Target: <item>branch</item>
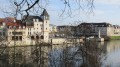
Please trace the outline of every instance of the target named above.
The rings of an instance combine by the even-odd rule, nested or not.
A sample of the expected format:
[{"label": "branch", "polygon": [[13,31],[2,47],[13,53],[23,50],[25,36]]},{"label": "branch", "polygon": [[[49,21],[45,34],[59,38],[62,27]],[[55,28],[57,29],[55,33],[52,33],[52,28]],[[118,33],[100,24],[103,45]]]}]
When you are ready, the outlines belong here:
[{"label": "branch", "polygon": [[39,1],[40,0],[36,0],[30,7],[25,10],[26,11],[30,10],[30,9],[36,5]]}]

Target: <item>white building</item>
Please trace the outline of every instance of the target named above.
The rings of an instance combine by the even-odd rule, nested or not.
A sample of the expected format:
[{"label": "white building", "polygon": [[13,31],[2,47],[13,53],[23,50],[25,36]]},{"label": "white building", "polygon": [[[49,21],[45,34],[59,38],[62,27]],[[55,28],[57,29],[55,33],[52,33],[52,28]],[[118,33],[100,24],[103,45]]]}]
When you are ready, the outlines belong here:
[{"label": "white building", "polygon": [[98,36],[98,31],[100,30],[101,37],[102,36],[120,36],[120,26],[116,25],[113,25],[109,23],[103,22],[99,23],[80,23],[82,24],[78,25],[77,30],[77,34],[80,35],[85,35],[92,36],[90,35]]},{"label": "white building", "polygon": [[55,25],[51,24],[50,23],[49,28],[50,33],[54,33],[57,32],[57,26]]},{"label": "white building", "polygon": [[30,43],[31,45],[31,41],[33,42],[37,41],[42,42],[48,42],[49,38],[49,15],[45,9],[44,9],[41,15],[39,16],[30,16],[32,15],[26,16],[25,14],[24,18],[23,16],[24,22],[19,21],[19,23],[17,20],[5,22],[2,22],[2,25],[0,27],[1,27],[0,31],[1,35],[5,35],[5,38],[6,36],[9,43],[10,41],[12,45],[13,44],[15,40],[18,45],[20,41],[20,43],[25,45],[25,41],[26,43]]},{"label": "white building", "polygon": [[26,18],[24,23],[22,24],[24,24],[26,28],[25,35],[26,33],[26,38],[28,38],[32,40],[36,40],[36,39],[46,42],[48,42],[49,36],[49,15],[45,9],[44,10],[40,16],[24,16],[23,19]]}]

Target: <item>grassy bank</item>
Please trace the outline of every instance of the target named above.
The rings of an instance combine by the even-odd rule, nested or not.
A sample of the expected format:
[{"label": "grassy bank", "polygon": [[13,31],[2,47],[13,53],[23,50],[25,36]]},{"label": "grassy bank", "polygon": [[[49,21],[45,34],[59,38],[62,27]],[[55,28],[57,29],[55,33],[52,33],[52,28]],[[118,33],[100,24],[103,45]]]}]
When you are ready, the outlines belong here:
[{"label": "grassy bank", "polygon": [[110,36],[110,40],[120,40],[120,36]]}]

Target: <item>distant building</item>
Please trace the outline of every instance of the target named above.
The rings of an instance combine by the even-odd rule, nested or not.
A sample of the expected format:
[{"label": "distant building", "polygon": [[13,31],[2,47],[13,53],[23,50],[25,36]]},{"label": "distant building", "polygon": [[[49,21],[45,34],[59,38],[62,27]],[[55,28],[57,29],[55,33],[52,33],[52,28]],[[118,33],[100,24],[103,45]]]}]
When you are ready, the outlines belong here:
[{"label": "distant building", "polygon": [[50,23],[49,28],[50,33],[54,33],[57,32],[57,26],[55,25],[51,24]]},{"label": "distant building", "polygon": [[77,26],[71,26],[65,25],[67,26],[64,25],[62,26],[57,26],[57,31],[60,35],[64,37],[65,35],[65,37],[70,36],[75,36],[76,34],[77,28],[76,30]]},{"label": "distant building", "polygon": [[116,25],[113,25],[109,23],[103,22],[99,23],[81,23],[81,24],[77,26],[77,34],[80,35],[86,35],[90,36],[91,35],[98,36],[98,31],[100,30],[101,37],[102,36],[120,36],[120,26]]}]

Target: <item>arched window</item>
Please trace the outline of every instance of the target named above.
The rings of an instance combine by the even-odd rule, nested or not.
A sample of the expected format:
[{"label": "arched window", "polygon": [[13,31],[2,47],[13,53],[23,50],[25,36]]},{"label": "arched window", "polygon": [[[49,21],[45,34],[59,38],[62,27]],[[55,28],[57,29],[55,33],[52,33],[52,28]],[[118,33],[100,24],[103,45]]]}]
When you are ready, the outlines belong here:
[{"label": "arched window", "polygon": [[36,39],[39,39],[39,36],[36,36]]},{"label": "arched window", "polygon": [[44,36],[39,37],[42,39],[44,39]]},{"label": "arched window", "polygon": [[31,36],[31,40],[34,40],[34,36]]}]

